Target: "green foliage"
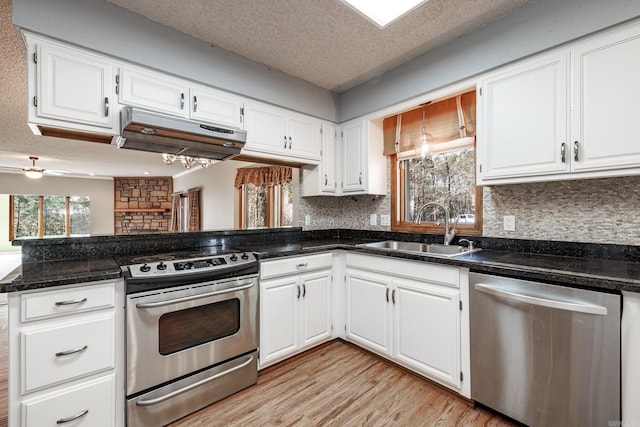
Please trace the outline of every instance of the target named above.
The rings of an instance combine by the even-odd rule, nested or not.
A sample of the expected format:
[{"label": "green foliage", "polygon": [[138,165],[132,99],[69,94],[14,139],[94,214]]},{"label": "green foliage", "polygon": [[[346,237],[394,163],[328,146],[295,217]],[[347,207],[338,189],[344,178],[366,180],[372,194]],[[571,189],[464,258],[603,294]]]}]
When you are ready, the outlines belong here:
[{"label": "green foliage", "polygon": [[[39,195],[13,195],[13,201],[14,207],[13,212],[14,238],[55,236],[62,236],[66,235],[65,225],[66,221],[66,196],[43,196],[44,236],[39,236]],[[70,234],[75,235],[90,234],[90,198],[73,196],[70,200],[70,221],[71,225]]]},{"label": "green foliage", "polygon": [[[418,209],[427,202],[436,202],[448,207],[452,219],[461,214],[473,214],[475,207],[475,154],[472,148],[458,151],[437,154],[423,158],[414,158],[403,161],[406,173],[406,221],[413,221]],[[423,220],[426,221],[436,215],[436,221],[443,221],[443,212],[437,208],[432,212],[425,212]]]}]

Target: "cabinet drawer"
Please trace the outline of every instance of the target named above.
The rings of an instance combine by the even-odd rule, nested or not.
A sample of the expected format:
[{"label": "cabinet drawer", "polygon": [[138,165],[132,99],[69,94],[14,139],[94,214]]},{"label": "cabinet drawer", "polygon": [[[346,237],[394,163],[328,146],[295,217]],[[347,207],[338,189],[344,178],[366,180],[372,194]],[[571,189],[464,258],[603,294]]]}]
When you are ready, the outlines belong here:
[{"label": "cabinet drawer", "polygon": [[327,268],[331,268],[332,264],[332,253],[324,253],[306,256],[282,258],[281,260],[268,261],[261,263],[261,278],[264,279],[284,275],[301,273],[309,271]]},{"label": "cabinet drawer", "polygon": [[115,282],[93,285],[85,285],[80,287],[68,288],[60,290],[45,291],[26,294],[21,296],[21,318],[22,322],[26,322],[46,318],[54,317],[100,309],[114,307],[115,303]]},{"label": "cabinet drawer", "polygon": [[112,369],[115,364],[114,348],[115,316],[113,312],[97,316],[88,317],[80,316],[72,322],[60,323],[54,327],[25,330],[21,333],[21,360],[22,392],[25,393],[103,370]]},{"label": "cabinet drawer", "polygon": [[[75,427],[106,427],[115,425],[115,407],[114,403],[115,389],[115,375],[111,374],[107,376],[56,392],[37,399],[22,401],[22,426],[31,427],[63,425],[71,425]],[[73,421],[70,419],[77,416],[79,417]],[[69,420],[67,424],[64,420]]]},{"label": "cabinet drawer", "polygon": [[453,267],[418,261],[402,260],[386,256],[368,255],[353,253],[346,253],[346,260],[347,267],[356,268],[360,269],[398,277],[404,277],[422,281],[427,281],[431,283],[455,287],[460,287],[460,269],[457,267]]}]

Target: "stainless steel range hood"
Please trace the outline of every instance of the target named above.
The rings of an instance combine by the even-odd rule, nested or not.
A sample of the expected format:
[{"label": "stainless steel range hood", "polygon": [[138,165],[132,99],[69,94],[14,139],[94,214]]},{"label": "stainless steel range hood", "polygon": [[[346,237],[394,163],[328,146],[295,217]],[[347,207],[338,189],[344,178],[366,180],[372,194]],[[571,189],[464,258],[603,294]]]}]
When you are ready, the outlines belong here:
[{"label": "stainless steel range hood", "polygon": [[115,144],[120,148],[159,153],[163,153],[218,160],[226,160],[239,154],[246,141],[246,131],[225,127],[200,123],[126,106],[121,112],[122,137]]}]

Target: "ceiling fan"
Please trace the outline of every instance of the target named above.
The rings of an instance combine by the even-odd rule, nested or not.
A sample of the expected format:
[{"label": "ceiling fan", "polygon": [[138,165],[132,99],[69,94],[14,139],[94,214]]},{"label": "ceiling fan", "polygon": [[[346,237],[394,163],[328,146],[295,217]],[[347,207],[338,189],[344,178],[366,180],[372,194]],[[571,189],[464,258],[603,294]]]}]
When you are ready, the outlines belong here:
[{"label": "ceiling fan", "polygon": [[28,160],[31,160],[32,164],[31,166],[22,168],[14,167],[0,167],[0,171],[5,171],[11,173],[18,173],[23,172],[28,178],[35,179],[39,179],[44,175],[61,176],[65,174],[71,172],[64,170],[44,169],[36,166],[36,162],[39,158],[34,156],[30,156]]}]

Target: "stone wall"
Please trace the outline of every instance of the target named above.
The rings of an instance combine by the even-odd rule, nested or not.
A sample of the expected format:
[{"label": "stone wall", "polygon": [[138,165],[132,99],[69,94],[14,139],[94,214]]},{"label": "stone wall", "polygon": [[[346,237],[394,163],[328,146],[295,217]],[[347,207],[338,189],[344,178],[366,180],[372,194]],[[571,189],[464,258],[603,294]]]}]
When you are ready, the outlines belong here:
[{"label": "stone wall", "polygon": [[127,234],[164,232],[168,231],[171,214],[171,199],[173,191],[173,177],[115,177],[114,182],[114,231],[116,235]]}]

